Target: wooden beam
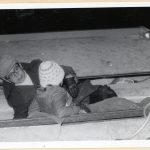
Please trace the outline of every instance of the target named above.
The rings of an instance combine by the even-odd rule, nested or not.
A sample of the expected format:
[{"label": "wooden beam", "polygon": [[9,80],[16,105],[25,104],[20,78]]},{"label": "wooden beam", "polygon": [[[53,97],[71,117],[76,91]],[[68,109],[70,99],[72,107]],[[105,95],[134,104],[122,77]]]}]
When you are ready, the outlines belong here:
[{"label": "wooden beam", "polygon": [[[123,110],[106,112],[97,113],[85,114],[76,115],[69,117],[65,117],[63,123],[65,125],[69,123],[77,123],[93,121],[99,121],[111,119],[132,118],[130,117],[142,117],[143,115],[143,110],[141,107],[140,109],[136,110],[138,109]],[[46,118],[36,118],[28,119],[4,120],[0,121],[0,128],[7,127],[16,127],[27,126],[31,126],[48,125],[57,124],[57,122],[48,117],[44,117]]]}]

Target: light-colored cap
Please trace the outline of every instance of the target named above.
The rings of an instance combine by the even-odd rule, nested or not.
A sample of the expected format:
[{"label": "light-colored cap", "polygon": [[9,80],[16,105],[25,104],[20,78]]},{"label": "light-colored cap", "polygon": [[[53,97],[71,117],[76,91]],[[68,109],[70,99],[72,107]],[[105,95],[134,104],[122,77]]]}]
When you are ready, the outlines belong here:
[{"label": "light-colored cap", "polygon": [[59,64],[54,61],[45,61],[41,63],[39,67],[39,75],[40,83],[42,87],[46,87],[48,85],[58,85],[63,81],[64,77],[65,74],[63,69]]}]

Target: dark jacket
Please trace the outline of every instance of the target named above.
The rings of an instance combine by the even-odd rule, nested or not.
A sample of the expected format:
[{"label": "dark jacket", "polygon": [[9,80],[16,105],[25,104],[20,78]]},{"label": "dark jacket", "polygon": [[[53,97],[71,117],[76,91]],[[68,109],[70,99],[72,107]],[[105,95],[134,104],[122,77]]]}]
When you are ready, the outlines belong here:
[{"label": "dark jacket", "polygon": [[[15,85],[4,81],[3,84],[3,86],[4,94],[7,100],[8,104],[12,107],[13,107],[14,111],[14,119],[25,118],[28,116],[28,109],[35,95],[37,87],[40,85],[39,80],[38,70],[39,66],[42,61],[40,59],[36,59],[28,63],[21,63],[23,68],[30,77],[34,85],[16,86]],[[71,74],[75,74],[74,70],[70,67],[66,66],[62,66],[65,72],[65,75]]]},{"label": "dark jacket", "polygon": [[38,70],[39,66],[42,61],[39,59],[35,59],[37,60],[34,60],[29,63],[21,63],[23,68],[30,77],[34,85],[16,86],[7,82],[3,82],[3,84],[4,94],[7,100],[8,104],[12,107],[13,107],[14,111],[14,118],[17,119],[22,118],[26,118],[28,114],[28,108],[34,97],[36,90],[36,88],[39,84]]}]

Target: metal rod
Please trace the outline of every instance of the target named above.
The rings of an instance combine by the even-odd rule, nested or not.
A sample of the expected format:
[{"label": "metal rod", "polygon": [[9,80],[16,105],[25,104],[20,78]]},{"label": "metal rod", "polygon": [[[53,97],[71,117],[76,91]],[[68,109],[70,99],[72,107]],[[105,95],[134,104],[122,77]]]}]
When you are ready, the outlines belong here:
[{"label": "metal rod", "polygon": [[[146,76],[150,76],[150,71],[146,71],[142,72],[133,72],[127,73],[113,74],[108,74],[100,75],[86,76],[79,76],[78,78],[79,80],[83,80],[90,79],[88,80],[100,79],[115,78],[127,77],[131,77]],[[0,82],[0,86],[3,86],[2,82],[1,84]]]},{"label": "metal rod", "polygon": [[88,80],[97,79],[101,79],[114,78],[129,77],[145,76],[150,76],[150,71],[145,71],[143,72],[133,72],[127,73],[113,74],[108,74],[100,75],[86,76],[79,76],[78,79],[81,80],[90,79]]}]

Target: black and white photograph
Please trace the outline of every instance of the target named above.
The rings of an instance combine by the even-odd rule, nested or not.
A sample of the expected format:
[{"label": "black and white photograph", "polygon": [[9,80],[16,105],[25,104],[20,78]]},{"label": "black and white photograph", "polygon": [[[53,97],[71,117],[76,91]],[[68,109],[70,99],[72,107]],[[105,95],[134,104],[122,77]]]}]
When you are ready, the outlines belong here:
[{"label": "black and white photograph", "polygon": [[0,9],[0,106],[0,142],[33,142],[66,141],[106,141],[135,140],[150,140],[150,16],[150,7],[126,7],[100,8],[67,8],[23,9]]}]

